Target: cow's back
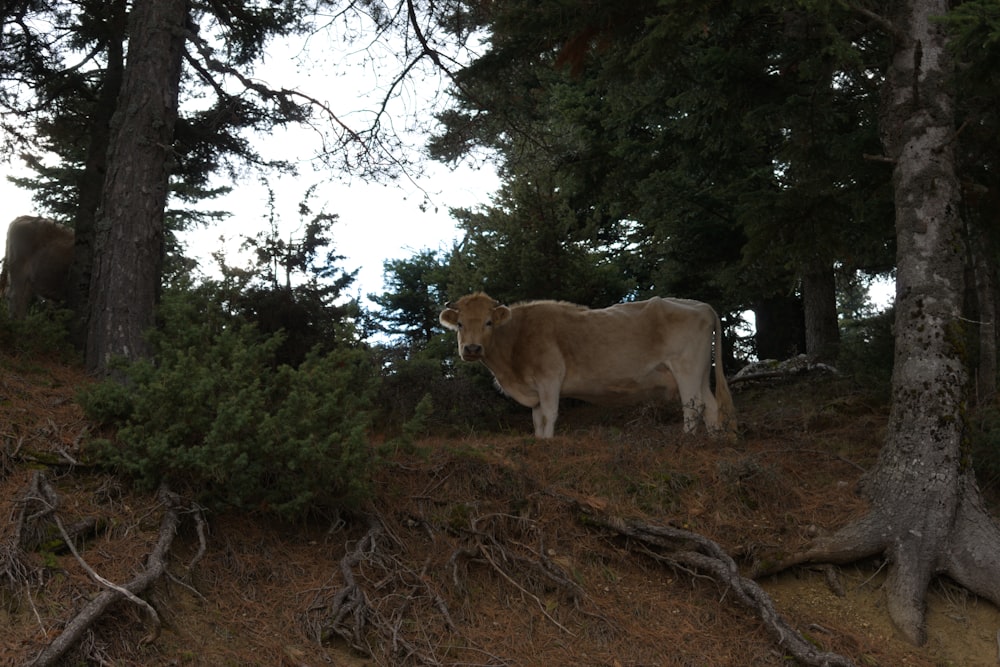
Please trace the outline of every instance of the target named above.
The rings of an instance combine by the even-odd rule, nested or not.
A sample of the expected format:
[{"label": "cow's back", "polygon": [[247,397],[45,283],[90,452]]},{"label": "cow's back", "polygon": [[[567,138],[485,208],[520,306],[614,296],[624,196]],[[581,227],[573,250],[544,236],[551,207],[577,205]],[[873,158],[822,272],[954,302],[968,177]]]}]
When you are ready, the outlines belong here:
[{"label": "cow's back", "polygon": [[646,357],[649,350],[670,351],[689,347],[692,341],[688,339],[696,332],[701,339],[703,334],[711,336],[714,326],[714,311],[706,304],[696,301],[655,297],[648,300],[614,305],[604,309],[591,309],[555,301],[542,301],[512,306],[512,323],[518,324],[516,337],[529,343],[523,347],[545,347],[553,344],[569,359],[583,363],[593,359],[609,359],[620,362],[634,356]]},{"label": "cow's back", "polygon": [[676,391],[676,382],[666,360],[678,357],[678,351],[689,351],[692,344],[710,347],[715,317],[710,308],[699,302],[658,298],[592,310],[562,302],[544,301],[512,305],[512,327],[505,326],[498,329],[510,338],[508,356],[518,375],[525,378],[556,372],[562,377],[562,395],[600,403],[618,403],[645,399],[661,390],[669,394]]}]

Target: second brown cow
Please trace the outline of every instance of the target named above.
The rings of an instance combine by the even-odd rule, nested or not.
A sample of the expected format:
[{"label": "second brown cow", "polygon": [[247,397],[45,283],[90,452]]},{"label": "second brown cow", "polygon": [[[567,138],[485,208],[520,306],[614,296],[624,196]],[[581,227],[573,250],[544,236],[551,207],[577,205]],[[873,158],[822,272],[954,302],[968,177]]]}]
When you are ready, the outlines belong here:
[{"label": "second brown cow", "polygon": [[6,252],[0,277],[0,293],[5,295],[10,316],[16,319],[23,319],[33,299],[39,297],[60,301],[67,299],[70,268],[73,260],[75,237],[73,229],[42,217],[20,216],[10,223],[7,233]]}]

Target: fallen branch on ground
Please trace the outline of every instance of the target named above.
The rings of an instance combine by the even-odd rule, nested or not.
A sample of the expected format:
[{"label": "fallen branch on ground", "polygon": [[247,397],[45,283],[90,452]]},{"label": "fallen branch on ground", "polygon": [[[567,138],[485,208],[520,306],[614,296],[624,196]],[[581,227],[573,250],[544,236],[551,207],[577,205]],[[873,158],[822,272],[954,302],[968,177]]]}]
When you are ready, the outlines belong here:
[{"label": "fallen branch on ground", "polygon": [[[166,560],[179,524],[181,504],[179,497],[162,487],[157,495],[165,508],[156,545],[148,557],[145,569],[131,581],[121,586],[114,585],[99,577],[102,585],[111,587],[96,596],[68,622],[63,632],[52,641],[32,663],[33,667],[46,667],[57,663],[63,656],[101,616],[110,605],[127,597],[135,602],[137,594],[145,590],[166,572]],[[158,617],[149,635],[142,642],[147,643],[155,638],[159,628]],[[143,603],[147,609],[151,609],[147,603]]]},{"label": "fallen branch on ground", "polygon": [[815,667],[853,667],[853,663],[847,658],[838,654],[820,651],[793,628],[777,613],[770,598],[757,583],[740,575],[736,564],[717,543],[699,534],[668,526],[655,525],[596,512],[591,507],[577,503],[578,508],[584,515],[584,524],[608,529],[645,546],[643,553],[665,564],[704,573],[733,592],[738,601],[753,610],[763,621],[780,646],[801,663]]}]

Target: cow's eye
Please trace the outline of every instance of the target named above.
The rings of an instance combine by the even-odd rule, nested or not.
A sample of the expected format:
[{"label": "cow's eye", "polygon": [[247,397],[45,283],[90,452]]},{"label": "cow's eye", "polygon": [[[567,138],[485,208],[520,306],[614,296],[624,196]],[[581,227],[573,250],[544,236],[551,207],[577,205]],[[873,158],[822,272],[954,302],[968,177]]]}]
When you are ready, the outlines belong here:
[{"label": "cow's eye", "polygon": [[493,324],[492,320],[488,320],[485,324],[486,327],[492,327],[493,325]]},{"label": "cow's eye", "polygon": [[463,327],[463,326],[462,322],[457,322],[457,327],[460,331]]}]

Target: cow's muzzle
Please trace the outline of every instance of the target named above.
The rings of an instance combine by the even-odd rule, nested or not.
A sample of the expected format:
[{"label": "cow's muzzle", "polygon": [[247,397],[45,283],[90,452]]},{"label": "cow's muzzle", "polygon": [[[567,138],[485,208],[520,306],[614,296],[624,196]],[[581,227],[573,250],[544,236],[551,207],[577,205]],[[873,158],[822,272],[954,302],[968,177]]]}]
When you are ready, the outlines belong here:
[{"label": "cow's muzzle", "polygon": [[466,361],[478,361],[483,355],[483,349],[482,345],[476,344],[468,344],[463,346],[461,353],[462,359]]}]

